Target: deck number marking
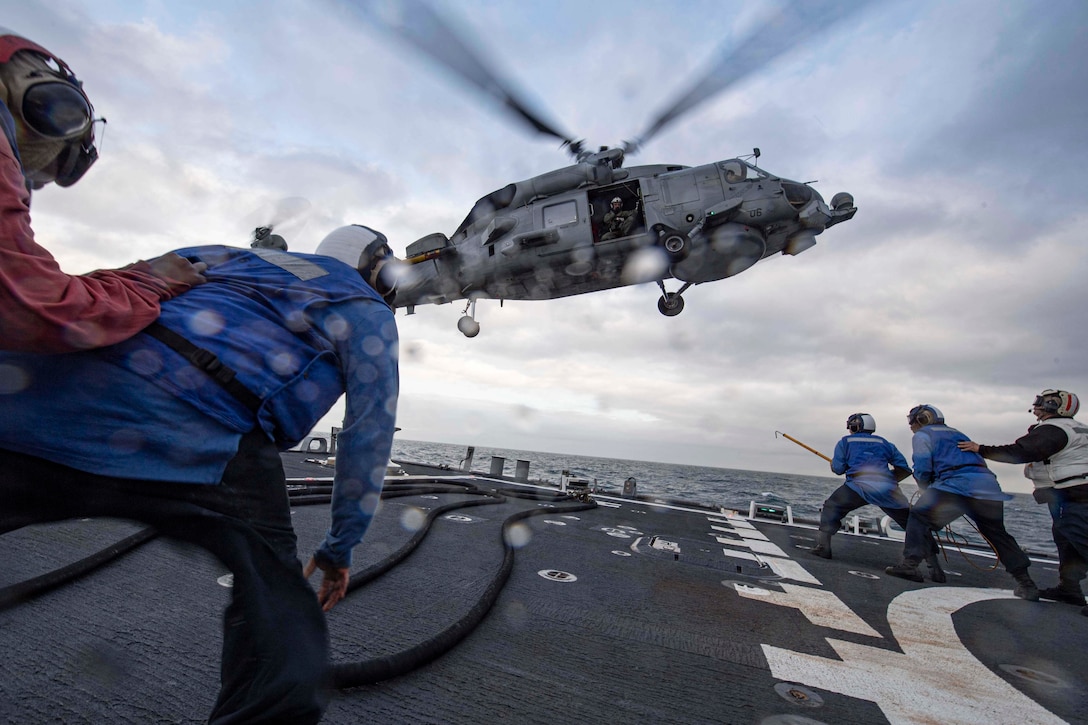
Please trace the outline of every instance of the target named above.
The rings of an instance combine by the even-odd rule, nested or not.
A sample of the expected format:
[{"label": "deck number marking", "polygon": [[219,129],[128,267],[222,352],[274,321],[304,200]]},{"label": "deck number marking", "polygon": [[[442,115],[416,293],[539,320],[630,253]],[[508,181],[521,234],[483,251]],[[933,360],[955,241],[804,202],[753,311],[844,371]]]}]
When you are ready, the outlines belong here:
[{"label": "deck number marking", "polygon": [[904,592],[888,605],[888,620],[894,636],[904,653],[828,638],[827,641],[842,661],[793,651],[764,644],[762,648],[775,678],[875,702],[891,723],[1012,723],[1055,724],[1064,722],[989,670],[962,645],[950,616],[963,607],[978,601],[1013,598],[1009,590],[950,587],[933,587]]}]

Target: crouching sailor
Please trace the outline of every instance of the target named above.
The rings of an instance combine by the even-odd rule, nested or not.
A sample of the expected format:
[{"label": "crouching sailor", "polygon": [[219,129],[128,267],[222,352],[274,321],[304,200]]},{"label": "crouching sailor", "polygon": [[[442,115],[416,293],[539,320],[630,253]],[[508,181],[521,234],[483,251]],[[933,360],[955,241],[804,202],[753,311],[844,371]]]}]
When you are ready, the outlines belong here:
[{"label": "crouching sailor", "polygon": [[[846,476],[845,483],[833,492],[822,507],[817,546],[809,551],[817,556],[832,559],[831,538],[839,529],[843,518],[850,512],[867,504],[879,507],[902,528],[906,530],[910,511],[909,504],[898,483],[912,474],[905,458],[895,445],[875,433],[876,425],[874,417],[866,413],[855,413],[847,419],[846,426],[850,434],[838,440],[830,466],[834,473]],[[925,557],[930,568],[931,580],[943,583],[947,579],[939,562],[937,545],[929,535],[929,547]]]},{"label": "crouching sailor", "polygon": [[975,523],[980,534],[991,543],[1001,561],[1017,583],[1014,593],[1017,597],[1033,601],[1039,600],[1039,591],[1028,573],[1030,560],[1003,524],[1003,502],[1013,497],[1001,490],[996,477],[979,454],[959,449],[957,444],[968,439],[963,433],[945,424],[943,415],[934,405],[915,406],[908,414],[908,423],[914,434],[912,440],[914,476],[923,493],[911,509],[901,563],[885,568],[887,574],[915,581],[923,581],[917,565],[926,555],[929,532],[939,530],[964,514]]},{"label": "crouching sailor", "polygon": [[[221,688],[210,723],[315,723],[324,711],[328,645],[324,615],[347,591],[353,548],[360,542],[376,510],[392,441],[398,386],[396,324],[384,297],[395,292],[382,278],[393,258],[383,236],[362,226],[335,229],[312,254],[212,246],[180,250],[180,256],[206,264],[208,282],[163,304],[160,322],[126,341],[105,348],[59,355],[0,352],[0,532],[25,524],[86,517],[117,517],[147,522],[163,534],[202,547],[219,558],[234,574],[230,603],[224,615]],[[339,438],[328,534],[304,571],[298,557],[280,451],[301,440],[343,394],[347,409]],[[305,578],[320,567],[323,577],[317,597]]]}]

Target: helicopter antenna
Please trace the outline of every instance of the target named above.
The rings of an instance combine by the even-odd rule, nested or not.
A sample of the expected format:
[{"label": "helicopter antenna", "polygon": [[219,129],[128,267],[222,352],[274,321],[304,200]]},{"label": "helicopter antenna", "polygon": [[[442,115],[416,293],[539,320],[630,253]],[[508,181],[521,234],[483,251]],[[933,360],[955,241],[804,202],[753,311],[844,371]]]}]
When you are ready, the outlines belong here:
[{"label": "helicopter antenna", "polygon": [[431,7],[421,0],[403,0],[380,3],[357,0],[339,0],[338,4],[381,30],[401,39],[468,83],[500,103],[540,133],[559,138],[575,157],[582,153],[582,142],[570,137],[545,120],[526,103],[515,89],[495,73],[461,32],[457,31]]},{"label": "helicopter antenna", "polygon": [[718,58],[691,88],[657,116],[646,130],[632,141],[625,142],[625,150],[633,152],[677,118],[767,65],[781,55],[829,28],[837,22],[868,5],[873,0],[859,0],[855,2],[840,0],[794,0],[768,19],[739,44],[726,44],[717,52]]}]

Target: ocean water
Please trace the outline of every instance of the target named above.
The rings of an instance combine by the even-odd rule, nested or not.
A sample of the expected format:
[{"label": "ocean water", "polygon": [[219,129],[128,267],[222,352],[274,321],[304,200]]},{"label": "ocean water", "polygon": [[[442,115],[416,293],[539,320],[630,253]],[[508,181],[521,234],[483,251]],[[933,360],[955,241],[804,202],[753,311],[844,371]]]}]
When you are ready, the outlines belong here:
[{"label": "ocean water", "polygon": [[[680,500],[747,511],[750,501],[791,505],[794,517],[817,520],[822,502],[843,482],[841,478],[773,473],[676,464],[603,458],[544,452],[502,449],[476,445],[472,470],[490,472],[493,457],[505,458],[504,475],[514,476],[518,460],[529,461],[529,480],[558,484],[564,470],[575,478],[596,481],[599,487],[619,492],[628,476],[636,480],[638,494]],[[1014,499],[1005,503],[1005,525],[1023,548],[1030,552],[1057,556],[1050,532],[1050,519],[1046,506],[1038,505],[1029,494],[1014,494]],[[467,446],[395,439],[391,458],[459,469],[466,452]],[[965,518],[952,523],[953,532],[969,541],[981,544],[981,538]],[[852,512],[863,519],[878,520],[885,515],[878,507],[866,506]],[[902,483],[903,491],[910,500],[918,490],[914,485]]]}]

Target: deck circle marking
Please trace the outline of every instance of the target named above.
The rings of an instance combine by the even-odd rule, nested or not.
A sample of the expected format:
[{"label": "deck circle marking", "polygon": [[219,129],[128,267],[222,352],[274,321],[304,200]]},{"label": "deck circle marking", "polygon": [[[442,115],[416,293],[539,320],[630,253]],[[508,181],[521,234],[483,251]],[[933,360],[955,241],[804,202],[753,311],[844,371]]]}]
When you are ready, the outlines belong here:
[{"label": "deck circle marking", "polygon": [[473,522],[475,520],[471,517],[460,514],[449,514],[443,517],[444,519],[456,522],[467,523]]},{"label": "deck circle marking", "polygon": [[759,725],[827,725],[825,722],[794,714],[781,714],[768,717],[760,721]]},{"label": "deck circle marking", "polygon": [[580,517],[572,515],[564,515],[562,518],[570,520],[579,521],[581,520]]},{"label": "deck circle marking", "polygon": [[724,580],[721,582],[724,586],[735,588],[738,592],[742,592],[747,595],[760,596],[768,596],[772,593],[769,590],[744,583],[730,580]]},{"label": "deck circle marking", "polygon": [[229,573],[224,575],[217,578],[216,582],[221,586],[227,588],[233,588],[233,574]]},{"label": "deck circle marking", "polygon": [[848,573],[855,576],[866,579],[875,580],[879,580],[880,577],[872,573],[855,570],[848,570]]},{"label": "deck circle marking", "polygon": [[567,526],[566,522],[554,520],[543,520],[543,523],[552,525],[561,526]]},{"label": "deck circle marking", "polygon": [[566,583],[577,581],[577,577],[570,573],[558,570],[546,570],[548,569],[538,571],[538,575],[551,581]]},{"label": "deck circle marking", "polygon": [[815,692],[803,686],[794,683],[780,682],[774,686],[775,691],[784,699],[794,704],[806,707],[820,707],[824,704],[822,698]]},{"label": "deck circle marking", "polygon": [[421,498],[433,500],[438,500],[438,496],[434,495],[422,495]]},{"label": "deck circle marking", "polygon": [[1070,685],[1062,680],[1047,673],[1041,671],[1018,665],[1006,664],[998,664],[999,668],[1021,679],[1037,684],[1060,688],[1066,688]]},{"label": "deck circle marking", "polygon": [[611,553],[615,555],[626,557],[632,556],[633,555],[629,552],[618,550],[613,550]]}]

